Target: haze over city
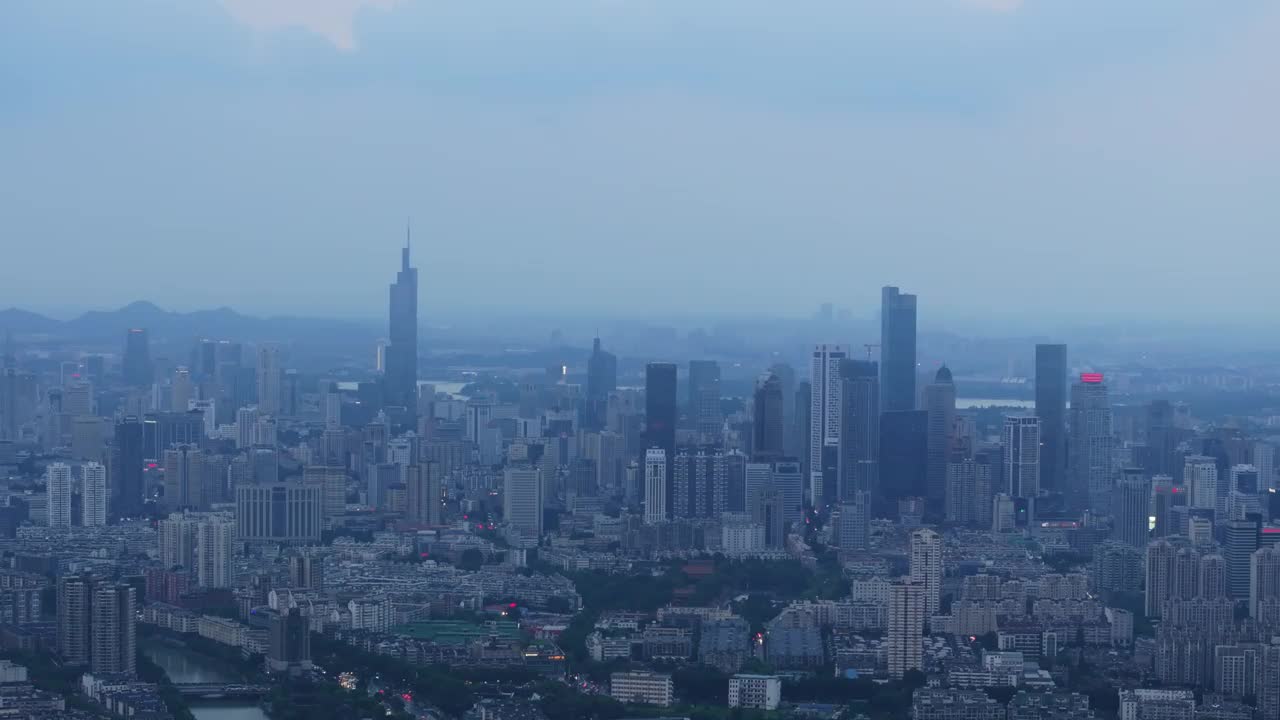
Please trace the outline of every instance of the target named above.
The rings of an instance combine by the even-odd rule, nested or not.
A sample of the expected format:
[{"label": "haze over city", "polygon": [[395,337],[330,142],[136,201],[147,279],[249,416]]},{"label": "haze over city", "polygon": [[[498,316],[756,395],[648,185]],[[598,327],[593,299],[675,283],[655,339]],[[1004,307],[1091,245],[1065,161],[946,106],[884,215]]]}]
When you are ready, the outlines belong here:
[{"label": "haze over city", "polygon": [[[411,216],[423,274],[424,317],[459,312],[594,311],[622,314],[709,312],[796,316],[829,301],[870,319],[881,284],[896,283],[936,298],[925,323],[999,316],[1212,322],[1221,315],[1261,322],[1280,295],[1269,274],[1276,257],[1278,115],[1274,89],[1280,10],[1273,3],[930,1],[803,3],[554,0],[550,2],[263,2],[196,0],[182,3],[5,3],[0,12],[1,237],[19,253],[0,268],[0,303],[67,315],[144,299],[181,311],[229,305],[250,314],[378,315],[378,286]],[[36,269],[57,270],[51,284]]]}]

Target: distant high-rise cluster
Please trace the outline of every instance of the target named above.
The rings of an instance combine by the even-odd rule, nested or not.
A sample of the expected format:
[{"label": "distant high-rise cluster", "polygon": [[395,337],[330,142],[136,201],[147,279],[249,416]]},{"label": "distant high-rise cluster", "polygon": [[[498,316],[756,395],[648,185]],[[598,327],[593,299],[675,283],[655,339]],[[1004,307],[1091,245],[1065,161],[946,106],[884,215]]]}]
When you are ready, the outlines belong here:
[{"label": "distant high-rise cluster", "polygon": [[[628,664],[607,690],[620,702],[665,705],[717,694],[684,688],[692,663],[717,668],[722,701],[770,712],[807,699],[844,704],[871,688],[863,710],[946,720],[1095,720],[1119,705],[1121,720],[1280,720],[1280,510],[1273,372],[1263,358],[1205,369],[1122,344],[1063,344],[918,331],[918,296],[882,287],[879,336],[831,303],[800,325],[676,329],[620,320],[604,333],[569,315],[555,331],[433,326],[431,352],[419,356],[418,276],[406,241],[388,299],[388,329],[306,336],[308,321],[261,320],[241,331],[221,312],[214,327],[177,327],[176,315],[139,309],[107,339],[7,338],[0,368],[0,474],[9,479],[0,509],[0,644],[29,653],[46,646],[64,668],[84,669],[84,695],[138,717],[157,708],[136,708],[137,622],[165,648],[225,646],[228,657],[258,659],[247,685],[179,684],[184,695],[263,695],[279,675],[314,683],[310,644],[356,646],[336,681],[394,692],[405,703],[427,686],[399,681],[468,666],[477,706],[446,714],[524,718],[530,700],[485,678],[515,674],[574,680],[556,693],[599,692],[579,663]],[[0,662],[0,710],[12,695],[19,672]],[[354,695],[399,711],[377,691]]]}]

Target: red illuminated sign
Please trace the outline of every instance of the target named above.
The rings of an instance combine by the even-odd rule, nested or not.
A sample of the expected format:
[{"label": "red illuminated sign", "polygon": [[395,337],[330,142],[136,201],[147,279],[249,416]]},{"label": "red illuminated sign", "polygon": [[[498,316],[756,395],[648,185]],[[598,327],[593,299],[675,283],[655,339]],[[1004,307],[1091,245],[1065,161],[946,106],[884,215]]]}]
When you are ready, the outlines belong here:
[{"label": "red illuminated sign", "polygon": [[1082,383],[1093,384],[1103,383],[1103,373],[1083,373],[1079,376]]}]

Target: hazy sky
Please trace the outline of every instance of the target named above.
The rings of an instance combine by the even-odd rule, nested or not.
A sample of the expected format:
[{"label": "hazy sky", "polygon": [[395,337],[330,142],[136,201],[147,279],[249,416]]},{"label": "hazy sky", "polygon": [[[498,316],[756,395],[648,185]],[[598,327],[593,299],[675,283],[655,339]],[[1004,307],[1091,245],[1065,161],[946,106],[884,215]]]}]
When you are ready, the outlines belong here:
[{"label": "hazy sky", "polygon": [[920,293],[925,318],[1039,312],[1210,318],[1217,312],[1269,317],[1280,298],[1280,3],[1266,0],[136,0],[123,2],[4,1],[0,12],[0,307],[112,307],[141,297],[178,310],[227,304],[247,312],[381,314],[408,216],[412,216],[424,316],[453,309],[582,309],[639,313],[703,305],[713,310],[807,314],[824,300],[870,315],[884,283]]}]

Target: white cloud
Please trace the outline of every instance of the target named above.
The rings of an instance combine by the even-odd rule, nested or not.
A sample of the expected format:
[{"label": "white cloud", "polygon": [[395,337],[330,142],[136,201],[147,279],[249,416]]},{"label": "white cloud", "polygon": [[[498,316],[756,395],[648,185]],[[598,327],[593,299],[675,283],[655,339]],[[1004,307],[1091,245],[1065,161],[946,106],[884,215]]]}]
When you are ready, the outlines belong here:
[{"label": "white cloud", "polygon": [[1018,10],[1023,4],[1022,0],[959,0],[957,1],[966,6],[996,12],[1010,12]]},{"label": "white cloud", "polygon": [[291,28],[302,28],[327,40],[340,50],[349,51],[355,49],[354,23],[359,12],[368,7],[386,10],[397,4],[401,0],[222,0],[223,7],[239,22],[259,32],[268,32]]}]

